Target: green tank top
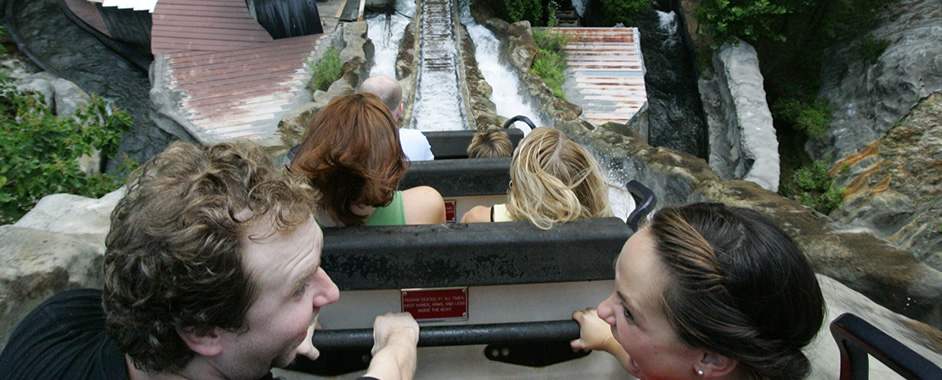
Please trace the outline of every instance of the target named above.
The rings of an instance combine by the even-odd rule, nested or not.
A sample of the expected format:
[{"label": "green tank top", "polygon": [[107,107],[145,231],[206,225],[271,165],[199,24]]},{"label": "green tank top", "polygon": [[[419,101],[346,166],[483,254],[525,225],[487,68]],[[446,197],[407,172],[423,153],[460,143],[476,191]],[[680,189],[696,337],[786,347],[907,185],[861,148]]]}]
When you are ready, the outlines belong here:
[{"label": "green tank top", "polygon": [[395,191],[393,199],[389,205],[377,208],[373,214],[365,220],[365,225],[370,226],[399,225],[406,225],[402,196],[402,191]]}]

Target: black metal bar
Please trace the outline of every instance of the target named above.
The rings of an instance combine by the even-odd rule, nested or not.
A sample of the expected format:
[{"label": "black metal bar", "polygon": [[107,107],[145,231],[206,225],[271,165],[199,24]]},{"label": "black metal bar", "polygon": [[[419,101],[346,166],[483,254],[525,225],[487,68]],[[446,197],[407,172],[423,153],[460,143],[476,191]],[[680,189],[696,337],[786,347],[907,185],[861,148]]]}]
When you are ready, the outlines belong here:
[{"label": "black metal bar", "polygon": [[[434,326],[424,326],[420,328],[418,347],[454,346],[488,344],[507,344],[534,343],[556,341],[570,341],[579,338],[579,324],[573,320],[560,320],[556,321],[466,325]],[[350,329],[346,330],[316,330],[312,338],[313,345],[321,351],[361,349],[369,349],[373,344],[372,329]]]},{"label": "black metal bar", "polygon": [[841,356],[841,380],[864,380],[868,378],[868,354],[876,358],[902,376],[907,379],[936,380],[942,379],[942,369],[882,331],[855,315],[845,312],[830,324],[831,333],[840,348]]},{"label": "black metal bar", "polygon": [[636,207],[627,218],[626,222],[633,231],[637,231],[639,224],[649,214],[654,211],[657,203],[657,199],[652,190],[649,189],[640,182],[636,180],[631,180],[626,183],[625,187],[636,201]]},{"label": "black metal bar", "polygon": [[532,130],[537,128],[533,122],[527,117],[522,115],[518,115],[509,119],[504,123],[503,128],[508,129],[517,121],[522,121],[526,123]]}]

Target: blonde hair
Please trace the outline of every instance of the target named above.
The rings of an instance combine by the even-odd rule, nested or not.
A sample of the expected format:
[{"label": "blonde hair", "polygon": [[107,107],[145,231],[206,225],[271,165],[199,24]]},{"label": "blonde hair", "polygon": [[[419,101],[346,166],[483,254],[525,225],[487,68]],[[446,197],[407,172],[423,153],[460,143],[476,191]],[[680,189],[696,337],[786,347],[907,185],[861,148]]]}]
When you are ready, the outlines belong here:
[{"label": "blonde hair", "polygon": [[507,209],[513,220],[528,220],[541,229],[550,229],[555,223],[570,221],[581,218],[606,217],[613,215],[609,206],[607,183],[594,157],[582,146],[570,140],[560,131],[546,127],[534,129],[520,144],[511,164],[511,186],[509,190]]},{"label": "blonde hair", "polygon": [[471,142],[467,148],[468,158],[487,158],[510,157],[513,151],[513,146],[508,134],[504,130],[497,128],[488,128],[480,130],[473,135]]}]

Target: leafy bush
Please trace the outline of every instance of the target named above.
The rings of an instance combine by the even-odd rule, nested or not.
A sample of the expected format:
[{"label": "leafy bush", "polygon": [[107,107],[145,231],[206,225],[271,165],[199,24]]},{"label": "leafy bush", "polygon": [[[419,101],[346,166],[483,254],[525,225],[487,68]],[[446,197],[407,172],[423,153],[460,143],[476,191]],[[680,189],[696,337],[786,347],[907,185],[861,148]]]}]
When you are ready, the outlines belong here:
[{"label": "leafy bush", "polygon": [[602,24],[612,26],[620,23],[625,26],[630,26],[635,25],[635,16],[640,12],[651,8],[651,0],[600,0],[603,17]]},{"label": "leafy bush", "polygon": [[803,131],[810,137],[819,137],[823,136],[829,127],[831,122],[831,114],[832,110],[826,99],[818,98],[811,102],[804,101],[796,98],[788,98],[777,101],[773,106],[772,111],[777,122],[786,123],[796,130]]},{"label": "leafy bush", "polygon": [[787,0],[704,0],[696,7],[696,16],[704,28],[702,32],[710,36],[717,46],[725,42],[733,41],[736,36],[750,42],[763,38],[775,41],[785,41],[785,36],[771,28],[777,23],[769,22],[774,19],[793,12],[793,6]]},{"label": "leafy bush", "polygon": [[542,79],[558,98],[565,99],[565,94],[562,88],[565,78],[563,73],[567,67],[567,55],[563,49],[568,42],[570,37],[564,33],[558,32],[553,32],[550,28],[542,30],[534,30],[534,38],[539,49],[531,65],[531,71],[542,78]]},{"label": "leafy bush", "polygon": [[339,53],[335,47],[329,46],[325,51],[321,57],[316,63],[309,63],[313,72],[314,89],[325,91],[329,88],[332,83],[341,77],[342,71],[342,63],[340,62]]},{"label": "leafy bush", "polygon": [[[105,157],[114,158],[122,134],[131,128],[132,120],[127,113],[115,110],[109,113],[107,103],[95,96],[85,108],[77,111],[74,117],[57,118],[41,99],[16,92],[8,77],[0,76],[0,223],[12,223],[30,210],[45,195],[56,193],[68,193],[97,198],[123,185],[123,180],[110,174],[85,175],[76,159],[99,150]],[[131,169],[137,165],[126,158],[124,168]]]},{"label": "leafy bush", "polygon": [[543,0],[491,0],[487,2],[494,11],[496,16],[511,23],[523,20],[529,20],[532,26],[540,26],[545,25],[543,5]]},{"label": "leafy bush", "polygon": [[802,167],[791,173],[783,184],[780,193],[822,213],[827,214],[840,205],[844,192],[843,188],[837,189],[833,187],[833,182],[828,173],[826,165],[820,161],[816,161],[809,167]]}]

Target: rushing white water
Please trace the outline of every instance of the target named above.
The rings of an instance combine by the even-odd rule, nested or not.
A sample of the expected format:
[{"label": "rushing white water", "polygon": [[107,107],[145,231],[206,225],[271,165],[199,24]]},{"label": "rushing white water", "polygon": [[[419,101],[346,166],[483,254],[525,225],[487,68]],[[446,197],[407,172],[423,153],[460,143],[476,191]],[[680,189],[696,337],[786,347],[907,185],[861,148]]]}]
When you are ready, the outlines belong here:
[{"label": "rushing white water", "polygon": [[458,68],[458,54],[454,31],[455,29],[454,0],[426,0],[421,3],[422,8],[419,37],[419,63],[416,95],[412,115],[412,126],[421,131],[462,130],[471,129],[465,111],[465,103],[460,86]]},{"label": "rushing white water", "polygon": [[399,44],[404,33],[405,28],[411,20],[415,10],[415,0],[399,0],[396,4],[396,11],[388,17],[384,14],[378,14],[367,18],[368,28],[367,37],[373,42],[375,50],[370,76],[379,75],[385,75],[395,78],[395,62],[400,48]]},{"label": "rushing white water", "polygon": [[671,36],[675,36],[675,38],[668,38],[664,40],[665,46],[671,46],[676,44],[679,42],[676,37],[678,35],[677,31],[678,25],[677,17],[674,11],[667,12],[657,11],[657,13],[659,24],[659,28],[669,35]]},{"label": "rushing white water", "polygon": [[[496,114],[509,118],[518,115],[527,116],[537,126],[552,126],[534,108],[523,95],[527,93],[517,74],[510,68],[500,62],[499,55],[500,41],[491,31],[482,25],[478,25],[470,13],[469,0],[461,0],[459,4],[460,22],[465,25],[473,41],[475,48],[475,57],[479,69],[493,89],[490,99],[496,106]],[[519,122],[514,125],[526,134],[529,130],[525,123]]]}]

